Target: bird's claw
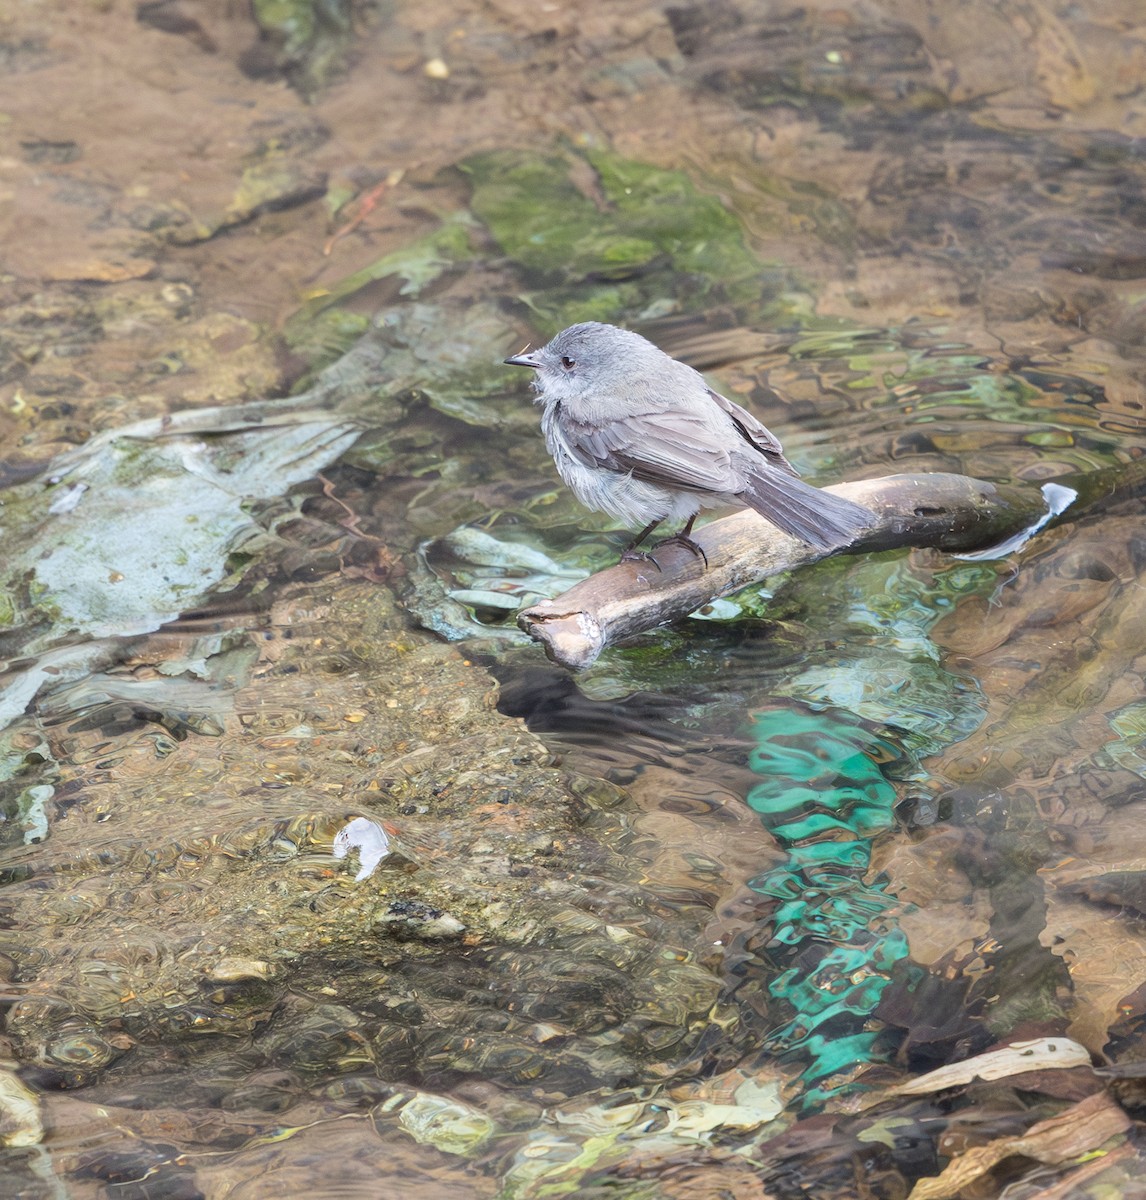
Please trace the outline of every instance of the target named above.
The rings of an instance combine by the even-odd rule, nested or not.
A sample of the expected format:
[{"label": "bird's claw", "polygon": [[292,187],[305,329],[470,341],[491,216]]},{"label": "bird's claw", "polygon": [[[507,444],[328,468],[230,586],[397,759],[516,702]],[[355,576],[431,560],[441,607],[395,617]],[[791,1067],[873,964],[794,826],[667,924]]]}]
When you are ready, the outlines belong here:
[{"label": "bird's claw", "polygon": [[663,571],[660,565],[652,554],[629,547],[622,551],[620,558],[620,562],[649,563],[656,567],[658,571]]},{"label": "bird's claw", "polygon": [[682,533],[664,539],[656,543],[655,549],[672,544],[681,545],[703,560],[706,571],[709,566],[707,556],[703,548],[694,539]]}]

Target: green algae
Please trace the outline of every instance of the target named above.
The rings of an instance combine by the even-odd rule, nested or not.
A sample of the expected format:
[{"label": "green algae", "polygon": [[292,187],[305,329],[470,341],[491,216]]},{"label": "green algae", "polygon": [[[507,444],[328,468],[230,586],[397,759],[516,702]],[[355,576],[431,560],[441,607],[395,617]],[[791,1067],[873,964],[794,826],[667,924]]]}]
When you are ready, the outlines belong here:
[{"label": "green algae", "polygon": [[472,259],[471,235],[474,220],[466,212],[457,212],[447,216],[438,227],[315,294],[289,319],[284,331],[285,340],[295,349],[303,351],[311,323],[326,310],[351,298],[371,283],[393,276],[403,280],[398,295],[416,297],[430,284],[440,279],[445,272]]},{"label": "green algae", "polygon": [[604,194],[622,217],[634,223],[671,260],[674,271],[703,277],[705,287],[721,286],[731,298],[754,296],[759,266],[745,244],[741,224],[716,197],[700,191],[685,172],[663,169],[601,150],[589,150],[586,156],[598,175]]},{"label": "green algae", "polygon": [[272,158],[249,165],[244,169],[234,196],[226,208],[226,215],[232,222],[247,220],[263,212],[291,206],[322,195],[325,188],[325,180],[311,171],[300,161],[283,158]]},{"label": "green algae", "polygon": [[328,84],[342,69],[353,34],[351,0],[252,0],[252,14],[260,30],[268,57],[304,98],[309,98]]},{"label": "green algae", "polygon": [[693,309],[711,302],[758,303],[762,295],[762,266],[745,244],[741,224],[715,196],[702,192],[684,172],[664,169],[593,148],[579,154],[541,156],[515,151],[499,151],[468,158],[461,166],[471,180],[473,213],[485,224],[503,252],[522,269],[528,290],[524,297],[547,333],[578,320],[615,320],[674,308]]},{"label": "green algae", "polygon": [[1107,719],[1115,738],[1102,748],[1099,757],[1104,758],[1137,775],[1146,778],[1146,702],[1133,702],[1109,715]]},{"label": "green algae", "polygon": [[647,236],[638,236],[612,214],[597,205],[574,184],[567,161],[558,157],[541,157],[514,151],[502,151],[469,158],[461,167],[471,179],[473,212],[484,222],[503,251],[526,270],[547,281],[582,280],[591,274],[606,279],[624,279],[652,263],[660,248]]}]

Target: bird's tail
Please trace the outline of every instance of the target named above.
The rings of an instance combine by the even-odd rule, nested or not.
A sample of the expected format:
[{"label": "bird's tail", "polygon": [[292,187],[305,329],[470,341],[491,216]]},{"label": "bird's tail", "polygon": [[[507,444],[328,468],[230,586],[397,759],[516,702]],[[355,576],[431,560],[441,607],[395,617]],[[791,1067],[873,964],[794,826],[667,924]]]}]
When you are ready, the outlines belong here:
[{"label": "bird's tail", "polygon": [[800,480],[775,470],[766,468],[755,473],[740,498],[766,519],[785,532],[819,549],[836,549],[852,542],[858,534],[874,524],[875,516],[870,510],[836,495],[816,488]]}]

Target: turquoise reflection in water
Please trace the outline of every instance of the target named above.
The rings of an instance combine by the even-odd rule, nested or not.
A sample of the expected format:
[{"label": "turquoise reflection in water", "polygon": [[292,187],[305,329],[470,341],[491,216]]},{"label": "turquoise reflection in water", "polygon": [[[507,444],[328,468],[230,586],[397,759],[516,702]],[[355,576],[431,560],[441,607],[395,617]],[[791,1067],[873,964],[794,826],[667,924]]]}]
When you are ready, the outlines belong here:
[{"label": "turquoise reflection in water", "polygon": [[[897,793],[879,765],[897,756],[896,748],[854,720],[835,713],[786,708],[757,713],[752,727],[757,746],[750,756],[751,767],[763,777],[746,798],[789,855],[784,866],[752,881],[753,888],[780,901],[775,913],[775,941],[801,949],[801,965],[786,970],[771,984],[770,994],[789,1003],[797,1015],[772,1036],[773,1046],[811,1059],[803,1078],[811,1084],[872,1058],[877,1034],[854,1029],[876,1008],[895,962],[908,954],[907,940],[886,915],[895,901],[879,884],[865,885],[862,878],[870,864],[871,839],[892,824]],[[811,1103],[833,1089],[813,1087],[805,1098]]]},{"label": "turquoise reflection in water", "polygon": [[807,1102],[815,1102],[834,1090],[831,1078],[875,1057],[878,1034],[862,1028],[877,1006],[896,963],[908,955],[908,944],[890,912],[896,901],[881,882],[865,883],[874,838],[893,824],[898,792],[885,771],[893,763],[895,776],[925,796],[931,783],[918,760],[973,732],[983,718],[983,700],[974,681],[949,670],[931,636],[933,625],[963,596],[998,586],[994,567],[959,563],[922,575],[900,556],[876,556],[862,563],[844,565],[829,592],[846,607],[847,637],[808,659],[801,670],[780,685],[791,706],[763,711],[754,717],[751,765],[761,778],[746,799],[789,856],[783,866],[753,880],[752,888],[776,899],[774,940],[794,962],[771,983],[771,995],[791,1006],[795,1016],[772,1036],[773,1046],[806,1060]]}]

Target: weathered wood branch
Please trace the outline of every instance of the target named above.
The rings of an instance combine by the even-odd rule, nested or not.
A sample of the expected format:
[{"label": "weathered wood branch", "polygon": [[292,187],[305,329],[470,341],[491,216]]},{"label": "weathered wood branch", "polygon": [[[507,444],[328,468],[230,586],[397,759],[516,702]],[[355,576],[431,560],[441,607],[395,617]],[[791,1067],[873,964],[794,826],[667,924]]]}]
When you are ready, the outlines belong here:
[{"label": "weathered wood branch", "polygon": [[[684,546],[668,544],[655,551],[658,567],[650,562],[623,563],[592,575],[556,598],[545,600],[519,613],[518,626],[543,644],[549,659],[572,669],[585,669],[608,647],[636,634],[684,617],[707,603],[776,574],[818,561],[825,553],[783,533],[753,511],[746,510],[708,524],[692,535],[707,555],[708,566]],[[857,553],[911,546],[929,546],[957,553],[993,546],[1047,518],[1048,506],[1039,488],[1000,486],[961,475],[932,473],[898,475],[834,485],[827,490],[866,506],[875,514],[872,526],[849,545],[832,553]]]}]

